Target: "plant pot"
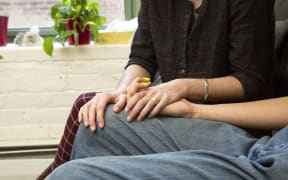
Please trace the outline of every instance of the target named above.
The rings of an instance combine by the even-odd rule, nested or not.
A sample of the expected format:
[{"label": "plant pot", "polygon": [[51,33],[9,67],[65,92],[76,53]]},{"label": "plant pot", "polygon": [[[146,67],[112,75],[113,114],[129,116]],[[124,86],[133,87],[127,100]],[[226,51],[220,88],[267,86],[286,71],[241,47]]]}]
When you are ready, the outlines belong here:
[{"label": "plant pot", "polygon": [[8,35],[7,37],[8,27],[8,16],[0,16],[0,46],[6,46],[7,42],[7,39]]},{"label": "plant pot", "polygon": [[[78,45],[81,45],[90,44],[90,29],[88,25],[83,32],[82,32],[78,26],[77,27],[77,31],[79,35]],[[73,30],[73,26],[74,20],[69,20],[66,26],[66,29],[69,30]],[[75,42],[74,35],[72,35],[68,37],[68,44],[71,45],[75,45]]]},{"label": "plant pot", "polygon": [[102,31],[101,33],[100,31],[97,38],[94,38],[94,42],[100,44],[126,44],[131,43],[131,38],[132,40],[133,33],[132,31],[118,32],[106,32]]}]

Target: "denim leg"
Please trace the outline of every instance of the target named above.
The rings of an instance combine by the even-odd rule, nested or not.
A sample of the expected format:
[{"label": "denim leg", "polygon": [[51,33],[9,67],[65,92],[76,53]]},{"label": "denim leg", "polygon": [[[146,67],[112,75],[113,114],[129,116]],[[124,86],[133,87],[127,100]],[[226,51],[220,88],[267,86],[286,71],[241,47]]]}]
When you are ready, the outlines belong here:
[{"label": "denim leg", "polygon": [[134,121],[136,122],[129,123],[126,121],[127,113],[121,112],[117,114],[112,111],[112,106],[108,106],[105,116],[105,129],[97,129],[96,133],[90,132],[90,130],[81,125],[78,130],[74,143],[72,152],[71,159],[75,159],[98,156],[140,155],[190,150],[206,150],[223,153],[227,155],[236,156],[247,154],[250,148],[257,140],[243,130],[234,126],[219,122],[203,120],[180,118],[157,117],[140,122]]},{"label": "denim leg", "polygon": [[130,180],[145,179],[182,180],[186,179],[197,180],[207,179],[216,180],[262,180],[267,179],[261,171],[258,171],[258,167],[253,166],[249,160],[249,159],[244,156],[234,157],[210,151],[190,150],[192,151],[181,151],[147,155],[131,156],[120,156],[96,157],[73,160],[59,167],[53,172],[49,178],[49,180],[56,180],[61,179],[65,180],[96,179],[107,179],[112,180],[125,179]]},{"label": "denim leg", "polygon": [[250,159],[255,167],[258,167],[259,171],[261,171],[266,174],[267,179],[287,179],[288,175],[287,171],[288,169],[288,126],[286,126],[271,137],[264,137],[257,142],[251,149],[249,152],[248,158]]},{"label": "denim leg", "polygon": [[54,171],[49,178],[51,180],[61,179],[65,180],[92,179],[129,179],[133,180],[142,179],[168,179],[175,180],[191,179],[204,180],[204,179],[219,180],[286,180],[288,176],[288,126],[277,133],[272,137],[267,136],[260,139],[253,145],[249,152],[248,156],[242,155],[236,156],[232,156],[216,152],[204,150],[195,150],[172,152],[146,155],[128,156],[91,157],[91,158],[73,160],[61,166]]}]

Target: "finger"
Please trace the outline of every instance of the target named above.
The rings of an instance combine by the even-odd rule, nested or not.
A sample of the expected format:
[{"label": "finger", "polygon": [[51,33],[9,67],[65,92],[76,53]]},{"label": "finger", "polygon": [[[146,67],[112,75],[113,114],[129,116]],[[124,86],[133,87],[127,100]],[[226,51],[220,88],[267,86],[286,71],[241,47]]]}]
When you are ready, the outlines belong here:
[{"label": "finger", "polygon": [[121,111],[124,107],[126,103],[126,95],[123,93],[122,92],[119,96],[119,100],[117,101],[113,107],[113,111],[116,112],[116,113]]},{"label": "finger", "polygon": [[104,128],[105,124],[104,119],[104,112],[108,103],[114,101],[112,100],[116,98],[115,95],[111,94],[108,95],[104,96],[102,96],[98,104],[97,105],[97,110],[96,114],[97,118],[97,123],[99,127],[100,128]]},{"label": "finger", "polygon": [[92,131],[95,131],[96,129],[95,117],[96,115],[96,105],[94,101],[89,108],[89,114],[88,123],[90,127],[91,132]]},{"label": "finger", "polygon": [[84,122],[84,113],[83,115],[85,108],[89,107],[92,101],[95,97],[89,101],[80,108],[78,115],[78,119],[79,123],[82,122]]},{"label": "finger", "polygon": [[148,103],[148,99],[147,98],[143,98],[137,102],[133,108],[129,113],[128,118],[127,116],[127,121],[130,122],[134,120],[134,119],[146,105]]},{"label": "finger", "polygon": [[136,93],[143,89],[144,89],[148,88],[151,84],[151,82],[140,82],[142,83],[138,83],[134,85],[130,88],[130,96],[131,96]]},{"label": "finger", "polygon": [[159,113],[161,110],[165,105],[165,101],[163,100],[161,101],[157,104],[156,104],[152,110],[152,112],[151,110],[148,116],[148,118],[152,118],[159,114]]},{"label": "finger", "polygon": [[78,121],[80,124],[83,120],[83,117],[82,119],[83,115],[82,117],[83,111],[83,106],[82,106],[79,111],[78,114]]},{"label": "finger", "polygon": [[84,125],[86,126],[84,127],[88,127],[89,126],[88,119],[89,115],[88,114],[88,108],[87,104],[83,106],[82,116]]},{"label": "finger", "polygon": [[139,92],[132,96],[127,102],[125,109],[126,112],[129,112],[137,103],[139,101],[144,97],[146,93],[145,91],[140,91],[142,92]]},{"label": "finger", "polygon": [[127,88],[126,93],[126,94],[128,98],[132,96],[136,93],[142,89],[144,89],[150,86],[151,84],[151,79],[148,77],[138,77],[134,79]]},{"label": "finger", "polygon": [[137,118],[138,121],[142,121],[153,109],[158,103],[157,101],[159,101],[155,98],[151,98],[143,109],[142,109]]}]

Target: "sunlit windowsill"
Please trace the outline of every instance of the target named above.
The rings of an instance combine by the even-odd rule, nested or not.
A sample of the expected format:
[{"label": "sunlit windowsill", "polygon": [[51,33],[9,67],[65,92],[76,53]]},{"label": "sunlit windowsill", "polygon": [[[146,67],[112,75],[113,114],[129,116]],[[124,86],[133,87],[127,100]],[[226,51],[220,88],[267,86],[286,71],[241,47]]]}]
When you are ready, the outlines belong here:
[{"label": "sunlit windowsill", "polygon": [[0,47],[0,53],[4,59],[0,60],[0,62],[15,61],[23,61],[58,60],[89,60],[113,59],[113,58],[117,59],[121,58],[122,59],[128,59],[130,51],[130,44],[116,44],[102,45],[92,43],[89,45],[83,45],[76,47],[67,45],[63,48],[61,44],[54,44],[54,52],[52,57],[49,56],[43,51],[42,46],[28,47],[20,47],[13,44],[9,44],[4,47]]}]

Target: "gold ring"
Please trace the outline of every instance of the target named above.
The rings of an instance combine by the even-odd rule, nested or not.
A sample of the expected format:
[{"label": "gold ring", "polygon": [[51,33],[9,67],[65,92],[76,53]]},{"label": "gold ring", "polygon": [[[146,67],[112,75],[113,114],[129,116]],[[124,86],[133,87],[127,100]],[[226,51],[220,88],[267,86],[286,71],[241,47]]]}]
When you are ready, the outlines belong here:
[{"label": "gold ring", "polygon": [[131,92],[132,91],[128,90],[126,92],[126,97],[131,96]]},{"label": "gold ring", "polygon": [[156,103],[156,100],[158,100],[154,97],[152,97],[151,100],[152,101]]}]

